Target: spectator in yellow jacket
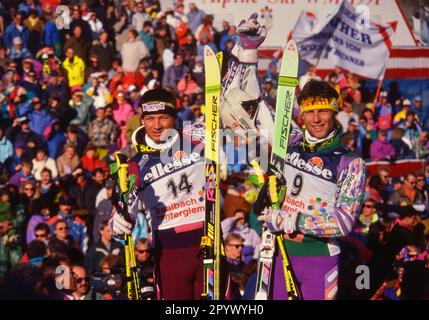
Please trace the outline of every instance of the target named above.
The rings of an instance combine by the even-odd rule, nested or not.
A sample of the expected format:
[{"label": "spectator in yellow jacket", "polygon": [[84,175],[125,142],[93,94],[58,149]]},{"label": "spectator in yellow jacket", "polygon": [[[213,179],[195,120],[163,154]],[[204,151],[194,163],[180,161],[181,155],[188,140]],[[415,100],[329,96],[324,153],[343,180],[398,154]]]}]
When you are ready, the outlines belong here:
[{"label": "spectator in yellow jacket", "polygon": [[69,87],[73,89],[75,87],[84,85],[84,80],[85,64],[82,59],[75,55],[73,48],[67,48],[66,53],[66,57],[63,63],[63,67],[66,71],[68,82]]}]

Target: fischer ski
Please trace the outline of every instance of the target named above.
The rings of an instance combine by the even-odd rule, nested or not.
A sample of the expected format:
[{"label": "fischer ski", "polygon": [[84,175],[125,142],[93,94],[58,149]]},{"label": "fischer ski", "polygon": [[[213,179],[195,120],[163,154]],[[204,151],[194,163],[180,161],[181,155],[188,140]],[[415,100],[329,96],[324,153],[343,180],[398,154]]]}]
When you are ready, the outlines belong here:
[{"label": "fischer ski", "polygon": [[[278,84],[275,117],[275,130],[273,138],[272,152],[270,162],[268,185],[271,207],[279,209],[285,194],[285,185],[281,186],[280,191],[277,190],[277,178],[282,179],[281,177],[283,172],[289,137],[296,87],[298,83],[297,75],[298,71],[299,57],[296,43],[291,39],[284,49],[282,58]],[[276,236],[267,229],[263,231],[258,264],[258,270],[255,300],[267,300],[270,294],[271,287],[270,283],[272,276],[273,262],[276,245],[276,237],[282,259],[287,291],[289,300],[299,299],[296,283],[290,263],[283,242],[282,236]],[[258,180],[259,185],[265,183],[265,179],[257,161],[251,162]]]},{"label": "fischer ski", "polygon": [[201,241],[201,251],[203,256],[204,272],[204,281],[202,298],[209,300],[218,300],[221,298],[220,289],[221,278],[220,277],[222,246],[220,216],[220,196],[219,192],[220,172],[219,160],[220,148],[219,134],[220,124],[220,117],[219,108],[221,89],[221,75],[222,53],[215,55],[210,46],[205,46],[204,51],[205,77],[206,84],[205,91],[205,118],[206,128],[205,137],[206,141],[205,146],[205,159],[206,163],[205,168],[205,214],[204,235]]}]

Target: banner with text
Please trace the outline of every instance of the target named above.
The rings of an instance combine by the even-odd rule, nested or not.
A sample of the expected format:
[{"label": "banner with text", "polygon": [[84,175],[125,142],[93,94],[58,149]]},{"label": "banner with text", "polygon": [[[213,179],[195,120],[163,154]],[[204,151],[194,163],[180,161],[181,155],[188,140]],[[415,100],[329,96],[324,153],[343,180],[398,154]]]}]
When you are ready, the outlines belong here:
[{"label": "banner with text", "polygon": [[321,19],[315,25],[314,20],[306,11],[301,13],[292,32],[292,38],[297,42],[301,58],[306,60],[311,63],[320,65],[323,60],[328,61],[330,65],[337,65],[352,72],[365,77],[375,79],[382,79],[389,58],[389,54],[392,44],[392,38],[395,32],[396,26],[395,22],[385,25],[380,25],[367,20],[360,20],[361,15],[356,10],[348,1],[344,0],[341,5]]}]

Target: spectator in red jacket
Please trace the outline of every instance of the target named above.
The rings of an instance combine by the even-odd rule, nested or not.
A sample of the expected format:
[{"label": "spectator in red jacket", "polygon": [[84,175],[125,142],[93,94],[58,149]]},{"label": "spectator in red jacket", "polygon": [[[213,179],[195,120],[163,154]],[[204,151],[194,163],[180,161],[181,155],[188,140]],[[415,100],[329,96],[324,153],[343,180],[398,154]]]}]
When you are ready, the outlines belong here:
[{"label": "spectator in red jacket", "polygon": [[81,161],[84,170],[85,170],[91,173],[97,168],[106,168],[106,165],[102,160],[98,159],[96,152],[96,148],[94,144],[90,143],[89,142],[84,151],[84,155],[82,156]]}]

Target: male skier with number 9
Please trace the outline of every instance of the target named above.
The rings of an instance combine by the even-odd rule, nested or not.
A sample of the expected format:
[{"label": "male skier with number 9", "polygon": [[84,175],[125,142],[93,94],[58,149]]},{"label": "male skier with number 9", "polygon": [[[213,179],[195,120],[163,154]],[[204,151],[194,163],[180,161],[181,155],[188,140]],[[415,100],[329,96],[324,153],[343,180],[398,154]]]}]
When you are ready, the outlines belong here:
[{"label": "male skier with number 9", "polygon": [[[311,79],[304,87],[298,100],[304,125],[303,131],[291,132],[283,173],[286,183],[286,195],[281,209],[265,209],[259,219],[264,221],[271,232],[280,233],[284,240],[284,245],[289,256],[291,265],[295,275],[300,298],[307,300],[330,300],[335,298],[337,290],[339,246],[334,239],[349,234],[359,213],[364,192],[365,178],[365,162],[341,144],[339,126],[335,118],[338,111],[338,94],[328,83]],[[282,257],[279,253],[275,260],[272,298],[276,300],[287,299],[287,294],[282,262]]]},{"label": "male skier with number 9", "polygon": [[[294,131],[290,134],[283,172],[286,183],[286,195],[281,209],[265,209],[259,219],[265,221],[270,231],[284,235],[284,246],[290,258],[300,298],[311,300],[334,299],[337,291],[339,247],[335,239],[348,234],[351,230],[359,212],[364,192],[365,178],[365,162],[341,144],[339,125],[335,118],[338,111],[338,94],[328,83],[321,81],[311,81],[304,87],[298,100],[304,125],[303,131]],[[273,145],[274,124],[265,103],[258,98],[261,94],[256,74],[257,56],[242,53],[242,59],[234,60],[230,63],[225,83],[234,83],[229,87],[223,88],[223,104],[221,104],[221,113],[224,126],[234,128],[234,132],[267,129],[259,134],[262,142]],[[272,299],[279,300],[288,298],[282,256],[279,251],[275,260],[272,284]],[[261,28],[256,21],[257,15],[253,15],[245,25],[248,35]],[[251,96],[258,101],[256,110],[249,115],[245,107]],[[243,39],[243,42],[261,41],[261,37],[256,36]]]}]

